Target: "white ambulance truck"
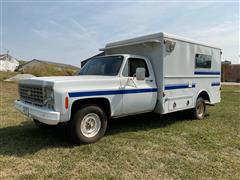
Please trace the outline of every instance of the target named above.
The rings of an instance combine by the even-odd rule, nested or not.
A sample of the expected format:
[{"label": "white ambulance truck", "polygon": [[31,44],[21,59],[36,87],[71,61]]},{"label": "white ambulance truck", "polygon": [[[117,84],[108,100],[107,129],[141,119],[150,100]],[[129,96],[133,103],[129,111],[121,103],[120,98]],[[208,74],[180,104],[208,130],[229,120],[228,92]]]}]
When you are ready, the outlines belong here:
[{"label": "white ambulance truck", "polygon": [[84,143],[93,143],[100,139],[106,131],[108,119],[149,112],[164,114],[189,109],[195,119],[203,119],[207,104],[214,104],[220,102],[220,82],[221,60],[221,49],[217,47],[204,43],[165,33],[158,33],[117,42],[109,43],[101,50],[105,52],[106,56],[94,57],[87,62],[81,70],[78,76],[66,77],[43,77],[21,80],[19,84],[19,94],[20,98],[15,103],[16,108],[28,116],[32,117],[36,125],[40,127],[55,125],[65,122],[68,122],[69,133],[71,141],[75,144]]}]

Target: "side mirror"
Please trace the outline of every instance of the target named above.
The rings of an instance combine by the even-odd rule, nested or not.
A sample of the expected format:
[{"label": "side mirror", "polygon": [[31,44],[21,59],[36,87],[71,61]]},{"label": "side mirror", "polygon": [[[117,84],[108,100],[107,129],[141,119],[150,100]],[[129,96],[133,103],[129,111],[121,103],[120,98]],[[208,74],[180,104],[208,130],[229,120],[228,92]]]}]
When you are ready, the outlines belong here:
[{"label": "side mirror", "polygon": [[136,79],[139,80],[145,80],[145,68],[137,68],[136,71]]}]

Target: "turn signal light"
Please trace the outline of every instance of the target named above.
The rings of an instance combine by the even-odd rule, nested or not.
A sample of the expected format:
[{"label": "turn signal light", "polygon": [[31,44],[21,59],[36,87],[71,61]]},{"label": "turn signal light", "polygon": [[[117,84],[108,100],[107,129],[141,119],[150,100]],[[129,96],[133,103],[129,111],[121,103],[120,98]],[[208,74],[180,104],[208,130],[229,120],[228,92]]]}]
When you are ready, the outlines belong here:
[{"label": "turn signal light", "polygon": [[69,101],[68,97],[65,97],[65,109],[67,110],[69,105]]}]

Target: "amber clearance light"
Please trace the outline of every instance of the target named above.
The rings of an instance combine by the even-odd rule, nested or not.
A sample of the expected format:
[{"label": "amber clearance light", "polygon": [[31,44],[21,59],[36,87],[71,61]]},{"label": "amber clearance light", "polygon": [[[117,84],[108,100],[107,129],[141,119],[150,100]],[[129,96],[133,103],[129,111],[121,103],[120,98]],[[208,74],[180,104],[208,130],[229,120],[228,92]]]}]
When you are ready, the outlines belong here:
[{"label": "amber clearance light", "polygon": [[69,101],[68,97],[69,96],[65,97],[65,109],[67,110],[69,105]]}]

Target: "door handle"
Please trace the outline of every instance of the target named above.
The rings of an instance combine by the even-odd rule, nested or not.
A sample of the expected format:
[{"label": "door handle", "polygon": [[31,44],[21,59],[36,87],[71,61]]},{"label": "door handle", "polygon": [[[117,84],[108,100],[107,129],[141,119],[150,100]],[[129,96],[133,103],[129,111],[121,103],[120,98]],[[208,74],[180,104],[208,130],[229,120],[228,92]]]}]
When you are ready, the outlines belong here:
[{"label": "door handle", "polygon": [[147,82],[153,82],[153,80],[151,79],[146,79]]}]

